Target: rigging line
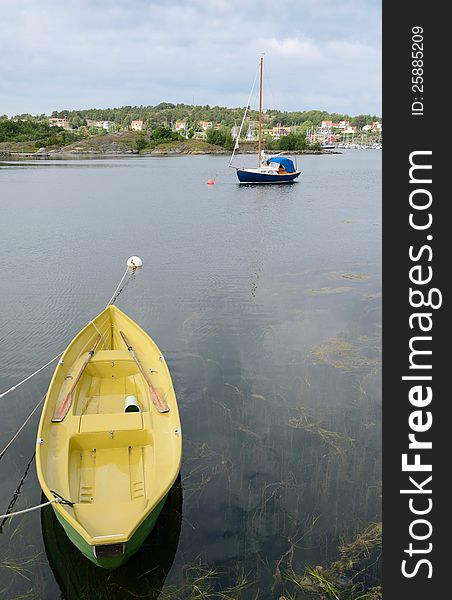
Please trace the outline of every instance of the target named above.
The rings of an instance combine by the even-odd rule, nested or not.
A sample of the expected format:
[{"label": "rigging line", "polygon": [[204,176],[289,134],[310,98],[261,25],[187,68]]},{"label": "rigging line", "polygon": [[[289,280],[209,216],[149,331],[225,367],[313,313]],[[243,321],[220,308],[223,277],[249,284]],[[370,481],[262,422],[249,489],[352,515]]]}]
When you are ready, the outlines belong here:
[{"label": "rigging line", "polygon": [[250,94],[249,93],[248,101],[246,107],[239,130],[235,143],[235,144],[231,157],[230,161],[229,166],[231,166],[236,151],[239,145],[239,141],[241,132],[244,124],[247,112],[250,106],[251,99],[259,71],[259,65],[258,67],[255,74],[255,75]]},{"label": "rigging line", "polygon": [[13,437],[3,449],[0,453],[0,460],[10,446],[15,440],[36,411],[45,399],[46,395],[44,395],[37,404]]},{"label": "rigging line", "polygon": [[[272,85],[271,77],[272,75],[270,71],[270,77],[269,74],[268,67],[267,65],[266,76],[266,86],[268,90],[268,94],[265,95],[267,96],[271,96],[271,100],[274,108],[270,110],[276,110],[276,106],[278,106],[278,101],[277,103],[276,95],[273,90]],[[265,106],[269,107],[270,103],[267,101]]]}]

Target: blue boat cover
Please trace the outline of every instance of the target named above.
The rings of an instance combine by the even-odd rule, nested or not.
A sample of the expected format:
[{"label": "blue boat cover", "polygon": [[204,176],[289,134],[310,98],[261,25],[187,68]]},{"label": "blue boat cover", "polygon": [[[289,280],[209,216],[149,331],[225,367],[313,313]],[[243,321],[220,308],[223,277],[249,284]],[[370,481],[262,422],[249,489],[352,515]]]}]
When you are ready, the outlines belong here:
[{"label": "blue boat cover", "polygon": [[286,157],[282,157],[278,156],[279,157],[273,157],[268,159],[267,162],[268,163],[272,162],[281,164],[282,167],[289,173],[295,172],[295,169],[294,164],[292,160]]}]

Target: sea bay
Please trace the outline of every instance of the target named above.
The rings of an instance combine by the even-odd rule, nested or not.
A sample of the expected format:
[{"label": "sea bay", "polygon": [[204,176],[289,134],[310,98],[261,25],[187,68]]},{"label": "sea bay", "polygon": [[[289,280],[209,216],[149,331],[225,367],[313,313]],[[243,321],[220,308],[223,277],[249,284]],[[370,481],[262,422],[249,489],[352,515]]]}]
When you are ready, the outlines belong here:
[{"label": "sea bay", "polygon": [[[339,546],[381,519],[381,151],[359,149],[341,154],[297,157],[302,174],[294,185],[240,186],[225,156],[141,157],[107,159],[4,162],[0,165],[2,288],[0,318],[0,393],[61,352],[79,329],[105,306],[124,271],[126,258],[136,253],[145,264],[117,300],[117,305],[150,333],[164,353],[174,381],[183,430],[182,479],[148,544],[129,563],[109,576],[85,561],[60,533],[50,513],[31,513],[6,522],[0,535],[0,594],[7,598],[106,598],[159,597],[178,598],[177,591],[198,578],[217,590],[237,585],[243,574],[249,586],[234,598],[276,598],[292,589],[288,573],[303,574],[306,565],[328,565],[337,560]],[[1,460],[0,514],[7,508],[27,470],[13,510],[40,503],[41,496],[33,461],[37,415]],[[51,367],[0,401],[1,450],[45,392],[52,371]],[[251,164],[253,157],[239,156],[237,163]]]}]

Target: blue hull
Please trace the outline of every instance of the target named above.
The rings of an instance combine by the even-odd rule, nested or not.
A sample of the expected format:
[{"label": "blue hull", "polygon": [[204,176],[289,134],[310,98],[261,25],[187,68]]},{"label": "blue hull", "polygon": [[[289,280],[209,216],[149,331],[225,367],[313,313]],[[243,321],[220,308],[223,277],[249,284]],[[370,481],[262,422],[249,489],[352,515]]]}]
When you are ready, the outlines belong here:
[{"label": "blue hull", "polygon": [[293,182],[300,174],[300,170],[293,173],[281,174],[270,174],[251,172],[244,169],[236,169],[238,180],[239,178],[240,183],[278,183]]}]

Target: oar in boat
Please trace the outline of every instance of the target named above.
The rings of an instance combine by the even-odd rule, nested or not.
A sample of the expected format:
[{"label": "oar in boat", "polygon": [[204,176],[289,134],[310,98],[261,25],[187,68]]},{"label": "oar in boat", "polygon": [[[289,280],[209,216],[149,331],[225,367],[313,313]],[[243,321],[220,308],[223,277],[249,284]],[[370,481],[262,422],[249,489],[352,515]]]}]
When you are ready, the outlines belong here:
[{"label": "oar in boat", "polygon": [[84,371],[90,360],[94,354],[97,347],[101,339],[101,335],[99,334],[96,339],[95,343],[92,349],[89,351],[88,356],[84,362],[77,376],[72,385],[70,390],[63,400],[57,406],[55,410],[54,414],[52,418],[52,422],[61,422],[65,417],[71,405],[72,401],[72,396],[77,385]]},{"label": "oar in boat", "polygon": [[126,345],[129,352],[136,363],[140,371],[149,387],[152,399],[158,411],[162,413],[169,411],[169,408],[165,400],[164,400],[153,386],[146,372],[137,357],[133,349],[124,333],[121,330],[120,333]]}]

